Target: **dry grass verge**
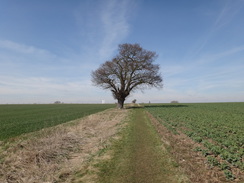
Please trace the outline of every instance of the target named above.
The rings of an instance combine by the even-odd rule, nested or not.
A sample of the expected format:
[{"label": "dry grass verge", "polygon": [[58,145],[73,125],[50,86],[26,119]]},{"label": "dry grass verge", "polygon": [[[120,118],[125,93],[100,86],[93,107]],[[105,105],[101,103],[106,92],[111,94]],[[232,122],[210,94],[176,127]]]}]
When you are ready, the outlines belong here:
[{"label": "dry grass verge", "polygon": [[54,127],[41,130],[41,131],[25,135],[0,144],[0,183],[41,183],[48,182],[52,183],[63,182],[73,182],[75,178],[74,175],[87,161],[94,154],[104,147],[103,146],[112,136],[116,134],[120,124],[124,119],[129,111],[126,110],[111,109],[88,116],[87,117]]}]

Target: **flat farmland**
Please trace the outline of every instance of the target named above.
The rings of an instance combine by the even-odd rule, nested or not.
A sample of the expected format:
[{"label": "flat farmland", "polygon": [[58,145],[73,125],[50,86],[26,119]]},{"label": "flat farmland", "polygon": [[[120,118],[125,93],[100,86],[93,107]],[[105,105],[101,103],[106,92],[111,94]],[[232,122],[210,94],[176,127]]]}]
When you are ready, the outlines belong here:
[{"label": "flat farmland", "polygon": [[243,172],[244,168],[243,157],[244,159],[244,103],[199,103],[195,104],[161,104],[153,105],[153,104],[146,106],[146,110],[152,114],[159,122],[174,134],[184,133],[199,145],[192,150],[202,153],[207,159],[208,164],[213,167],[217,167],[222,170],[228,179],[234,179],[236,175],[232,174],[239,171]]},{"label": "flat farmland", "polygon": [[168,104],[128,105],[125,110],[116,109],[114,104],[60,104],[26,105],[0,105],[0,182],[65,182],[69,183],[88,182],[154,182],[180,182],[184,183],[193,182],[235,182],[242,183],[244,179],[243,163],[244,157],[244,103],[181,103],[179,104]]},{"label": "flat farmland", "polygon": [[27,133],[39,130],[43,128],[54,126],[63,123],[80,118],[95,113],[102,111],[106,109],[114,107],[114,104],[20,104],[16,105],[0,105],[0,140],[4,140],[13,137],[15,137],[24,133]]}]

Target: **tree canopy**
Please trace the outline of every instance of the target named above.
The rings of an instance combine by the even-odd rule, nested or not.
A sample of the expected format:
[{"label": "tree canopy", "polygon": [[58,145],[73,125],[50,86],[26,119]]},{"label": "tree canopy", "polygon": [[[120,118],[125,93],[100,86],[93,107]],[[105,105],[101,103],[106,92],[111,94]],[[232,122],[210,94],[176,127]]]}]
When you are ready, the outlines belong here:
[{"label": "tree canopy", "polygon": [[118,100],[118,104],[119,108],[123,108],[124,102],[126,98],[130,95],[130,93],[138,89],[144,89],[153,87],[162,88],[163,84],[162,83],[163,80],[159,72],[160,68],[158,64],[153,64],[158,55],[154,52],[143,49],[139,44],[120,44],[118,48],[119,54],[118,52],[117,56],[110,61],[107,61],[100,66],[97,70],[93,71],[91,75],[93,84],[102,88],[110,90],[112,93],[114,98]]}]

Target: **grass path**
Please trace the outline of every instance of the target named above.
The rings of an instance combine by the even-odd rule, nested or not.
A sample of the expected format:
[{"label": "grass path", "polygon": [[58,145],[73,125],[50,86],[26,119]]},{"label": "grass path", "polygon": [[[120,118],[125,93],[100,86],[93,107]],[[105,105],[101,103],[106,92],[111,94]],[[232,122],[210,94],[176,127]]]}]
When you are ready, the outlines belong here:
[{"label": "grass path", "polygon": [[127,126],[122,133],[122,138],[114,143],[112,147],[113,152],[112,159],[103,162],[98,164],[98,166],[100,169],[100,182],[105,183],[113,182],[114,183],[118,182],[119,183],[159,183],[168,182],[172,183],[177,182],[187,182],[185,177],[179,170],[176,163],[171,159],[167,151],[164,147],[156,131],[152,125],[144,110],[145,109],[133,109],[131,118]]}]

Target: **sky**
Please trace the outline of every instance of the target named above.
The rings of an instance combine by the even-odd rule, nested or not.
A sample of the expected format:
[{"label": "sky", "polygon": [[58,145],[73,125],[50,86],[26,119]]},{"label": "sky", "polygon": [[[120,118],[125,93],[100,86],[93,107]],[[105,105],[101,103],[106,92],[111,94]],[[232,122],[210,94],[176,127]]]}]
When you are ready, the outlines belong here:
[{"label": "sky", "polygon": [[107,104],[116,102],[113,98],[111,92],[94,86],[91,81],[91,72],[97,69],[104,62],[111,59],[117,54],[118,45],[125,43],[137,43],[147,50],[154,51],[159,55],[154,64],[159,64],[164,86],[162,89],[153,89],[133,92],[125,102],[130,102],[134,99],[141,103],[167,103],[175,100],[181,102],[244,102],[244,0],[99,0],[21,0],[0,0],[0,104],[25,103],[52,103],[56,101],[67,103],[100,103],[104,100]]}]

